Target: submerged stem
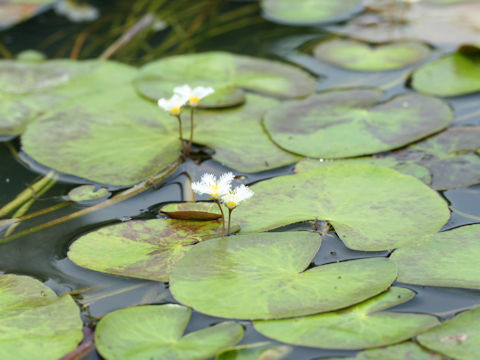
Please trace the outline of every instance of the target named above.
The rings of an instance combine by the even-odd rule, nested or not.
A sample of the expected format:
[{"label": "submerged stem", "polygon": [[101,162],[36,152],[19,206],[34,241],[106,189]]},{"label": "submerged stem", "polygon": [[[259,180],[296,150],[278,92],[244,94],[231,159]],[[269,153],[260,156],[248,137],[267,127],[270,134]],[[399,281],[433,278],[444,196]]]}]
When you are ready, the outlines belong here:
[{"label": "submerged stem", "polygon": [[220,210],[222,217],[222,237],[226,236],[225,235],[225,217],[224,212],[219,200],[217,199],[215,199],[216,202]]}]

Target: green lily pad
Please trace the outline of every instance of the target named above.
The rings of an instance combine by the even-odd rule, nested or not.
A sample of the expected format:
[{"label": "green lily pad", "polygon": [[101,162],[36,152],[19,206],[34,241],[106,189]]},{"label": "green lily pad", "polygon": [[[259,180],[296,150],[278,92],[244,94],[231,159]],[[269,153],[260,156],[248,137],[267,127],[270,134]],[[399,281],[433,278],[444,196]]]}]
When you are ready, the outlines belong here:
[{"label": "green lily pad", "polygon": [[[285,151],[273,143],[263,128],[261,120],[267,110],[278,106],[278,101],[261,96],[248,94],[247,103],[239,108],[221,110],[202,110],[195,114],[194,142],[208,146],[214,149],[213,159],[235,170],[249,173],[267,170],[297,162],[301,157]],[[190,135],[187,130],[185,136],[186,141]]]},{"label": "green lily pad", "polygon": [[106,197],[110,195],[110,192],[105,188],[99,188],[94,185],[83,185],[75,188],[69,191],[68,195],[69,199],[75,202],[80,202],[85,201],[94,200]]},{"label": "green lily pad", "polygon": [[132,185],[159,173],[178,158],[181,145],[178,139],[178,125],[175,118],[158,109],[158,107],[138,97],[132,89],[125,87],[88,96],[80,97],[76,100],[69,101],[37,119],[29,125],[22,137],[23,150],[35,160],[42,164],[61,172],[77,176],[100,183],[123,186]]},{"label": "green lily pad", "polygon": [[480,224],[462,227],[423,237],[416,242],[395,251],[391,257],[397,264],[399,268],[399,276],[398,281],[405,283],[423,285],[480,289],[480,269],[477,262],[480,257]]},{"label": "green lily pad", "polygon": [[180,302],[200,312],[219,317],[246,319],[272,319],[304,315],[337,309],[362,301],[385,290],[396,277],[396,269],[392,262],[385,258],[364,259],[330,264],[307,269],[321,244],[321,238],[317,233],[299,232],[252,234],[216,239],[201,243],[188,252],[172,271],[170,278],[170,289],[174,297]]},{"label": "green lily pad", "polygon": [[[220,221],[186,221],[171,219],[153,219],[148,221],[139,220],[126,222],[101,228],[82,236],[71,245],[67,256],[77,265],[97,271],[120,275],[166,282],[172,269],[185,254],[192,249],[192,245],[207,239],[221,236],[222,226]],[[238,226],[232,226],[233,232],[238,231]]]},{"label": "green lily pad", "polygon": [[0,276],[0,359],[8,359],[29,360],[34,358],[41,360],[56,360],[75,348],[82,339],[82,323],[79,310],[72,298],[68,295],[57,297],[53,291],[39,281],[30,277],[9,274]]},{"label": "green lily pad", "polygon": [[432,350],[440,353],[457,360],[473,360],[477,359],[480,352],[480,328],[478,325],[480,322],[480,307],[464,312],[445,322],[440,326],[424,334],[420,335],[417,339],[420,344]]},{"label": "green lily pad", "polygon": [[216,356],[214,360],[281,360],[288,356],[292,349],[291,347],[284,345],[280,345],[269,342],[264,342],[260,343],[256,343],[238,346],[230,349],[225,350]]},{"label": "green lily pad", "polygon": [[359,353],[353,358],[329,358],[329,360],[349,360],[347,359],[356,360],[400,360],[398,359],[407,360],[442,360],[443,357],[425,349],[413,342],[410,341],[399,344],[390,346],[383,348],[367,350]]},{"label": "green lily pad", "polygon": [[152,305],[134,307],[118,310],[108,314],[98,323],[95,334],[95,343],[100,354],[107,360],[116,359],[159,359],[198,360],[207,359],[224,349],[232,346],[242,339],[244,331],[241,325],[233,322],[223,322],[210,327],[183,335],[191,315],[191,310],[182,306],[171,304],[158,306]]},{"label": "green lily pad", "polygon": [[322,161],[307,159],[300,161],[295,168],[297,172],[306,171],[327,165],[338,164],[345,164],[368,163],[376,165],[390,167],[396,170],[416,177],[437,190],[443,190],[464,187],[480,183],[480,159],[478,155],[480,151],[480,127],[453,127],[439,134],[405,148],[386,155],[329,161]]},{"label": "green lily pad", "polygon": [[261,6],[265,16],[271,21],[295,25],[302,25],[338,22],[347,19],[362,9],[361,1],[357,0],[344,0],[340,1],[320,0],[304,0],[298,2],[287,0],[261,0]]},{"label": "green lily pad", "polygon": [[211,108],[232,106],[244,103],[245,97],[242,88],[278,97],[291,98],[303,97],[313,92],[316,86],[314,78],[304,71],[296,67],[279,62],[232,54],[225,52],[205,52],[207,53],[181,55],[164,58],[147,64],[142,68],[135,82],[138,91],[143,95],[153,100],[171,97],[174,87],[187,83],[191,86],[212,86],[216,92],[200,102],[199,106]]},{"label": "green lily pad", "polygon": [[388,291],[364,302],[343,310],[298,318],[267,321],[255,321],[254,325],[257,331],[270,338],[290,344],[320,348],[339,349],[362,349],[383,346],[401,342],[440,324],[435,316],[420,314],[386,312],[382,310],[404,303],[414,297],[415,293],[408,289],[393,287]]},{"label": "green lily pad", "polygon": [[75,100],[84,95],[93,95],[121,87],[131,87],[131,82],[137,72],[135,68],[122,64],[110,61],[102,61],[94,60],[88,61],[52,60],[40,62],[11,61],[0,61],[0,99],[2,103],[0,110],[0,134],[18,134],[22,133],[27,124],[41,115],[47,113],[61,104],[71,99]]},{"label": "green lily pad", "polygon": [[424,65],[415,71],[412,76],[412,86],[417,91],[438,96],[448,97],[468,94],[480,91],[480,48],[476,48],[473,52],[471,46],[469,51],[464,51],[460,50],[455,53],[446,56],[442,58]]},{"label": "green lily pad", "polygon": [[178,203],[168,204],[164,206],[160,210],[160,212],[165,214],[174,219],[203,221],[214,220],[221,218],[221,214],[217,204],[209,202],[196,202],[190,203]]},{"label": "green lily pad", "polygon": [[327,91],[313,95],[306,99],[286,102],[267,112],[264,119],[264,124],[273,141],[286,150],[311,157],[320,158],[338,158],[371,154],[397,148],[444,129],[453,119],[453,113],[449,105],[436,98],[412,93],[398,96],[386,102],[378,103],[378,99],[382,94],[381,90],[362,88]]},{"label": "green lily pad", "polygon": [[346,39],[334,39],[322,42],[314,48],[313,52],[316,58],[346,69],[361,71],[383,71],[399,69],[409,66],[426,58],[430,55],[431,51],[428,46],[419,42],[409,41],[389,43],[380,45],[372,46],[366,43],[358,41]]},{"label": "green lily pad", "polygon": [[251,187],[255,194],[255,200],[239,207],[233,214],[233,219],[239,223],[243,233],[269,230],[297,222],[316,219],[327,220],[333,227],[346,246],[352,249],[370,251],[392,249],[416,240],[420,236],[438,232],[449,217],[449,211],[446,202],[434,191],[416,179],[387,168],[370,165],[356,165],[346,165],[326,166],[318,169],[294,175],[279,177],[258,183]]}]

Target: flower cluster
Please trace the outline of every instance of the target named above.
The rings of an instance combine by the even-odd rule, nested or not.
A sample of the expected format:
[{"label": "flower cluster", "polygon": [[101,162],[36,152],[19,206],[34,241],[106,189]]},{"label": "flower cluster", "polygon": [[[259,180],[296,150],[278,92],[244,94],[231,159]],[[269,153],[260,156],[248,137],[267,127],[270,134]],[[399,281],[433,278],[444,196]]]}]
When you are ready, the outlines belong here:
[{"label": "flower cluster", "polygon": [[[194,108],[197,107],[201,99],[214,93],[214,88],[200,86],[192,89],[190,86],[185,84],[185,85],[174,88],[174,95],[168,99],[162,98],[158,100],[158,106],[169,112],[172,115],[177,117],[179,124],[179,137],[185,156],[189,156],[193,142],[194,120]],[[190,137],[187,147],[183,140],[183,133],[181,115],[182,107],[188,103],[191,109],[190,116]]]},{"label": "flower cluster", "polygon": [[234,173],[228,172],[219,177],[218,179],[212,174],[207,173],[203,175],[200,181],[192,183],[192,190],[199,194],[208,194],[216,201],[221,211],[223,224],[223,232],[224,234],[225,223],[225,219],[222,207],[221,206],[221,202],[229,209],[228,230],[230,234],[231,213],[239,204],[239,203],[252,197],[254,193],[251,189],[244,185],[241,185],[233,189],[231,187],[231,183],[234,178]]}]

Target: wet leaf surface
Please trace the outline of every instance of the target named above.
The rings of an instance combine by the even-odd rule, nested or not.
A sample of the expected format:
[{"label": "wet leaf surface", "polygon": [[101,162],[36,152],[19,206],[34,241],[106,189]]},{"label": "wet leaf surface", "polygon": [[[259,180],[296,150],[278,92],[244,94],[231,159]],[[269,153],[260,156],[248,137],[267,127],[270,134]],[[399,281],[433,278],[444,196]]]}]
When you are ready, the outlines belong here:
[{"label": "wet leaf surface", "polygon": [[223,351],[215,357],[215,360],[281,360],[288,356],[292,349],[291,347],[285,345],[281,345],[269,342],[264,342],[262,343],[258,343],[242,345]]},{"label": "wet leaf surface", "polygon": [[443,360],[442,356],[435,354],[420,346],[414,342],[409,341],[399,344],[390,346],[383,348],[367,350],[359,353],[354,358],[329,358],[329,360],[349,360],[347,359],[356,360],[400,360],[398,359],[407,360]]},{"label": "wet leaf surface", "polygon": [[175,267],[170,278],[170,289],[174,297],[180,302],[206,314],[221,317],[245,319],[271,319],[298,316],[338,309],[364,300],[386,289],[396,277],[396,267],[386,258],[366,259],[336,263],[306,269],[320,247],[321,238],[317,233],[299,232],[284,232],[241,235],[220,239],[214,239],[195,246]]},{"label": "wet leaf surface", "polygon": [[477,308],[464,312],[446,321],[440,326],[424,334],[420,335],[417,339],[420,344],[434,351],[438,352],[454,359],[463,360],[475,360],[480,352],[480,328],[478,325],[480,321],[480,307]]},{"label": "wet leaf surface", "polygon": [[74,349],[83,338],[82,329],[82,323],[79,310],[72,298],[68,295],[57,297],[53,291],[39,281],[27,276],[9,274],[0,276],[0,359],[32,359],[33,354],[38,360],[55,360]]},{"label": "wet leaf surface", "polygon": [[389,167],[406,174],[414,176],[438,190],[454,189],[480,183],[480,127],[453,127],[427,139],[400,150],[384,155],[379,155],[372,157],[365,157],[322,162],[317,160],[307,159],[300,161],[297,165],[295,171],[300,172],[334,164],[349,164],[366,163]]},{"label": "wet leaf surface", "polygon": [[[261,123],[261,119],[268,109],[276,107],[279,103],[275,100],[248,94],[247,103],[241,107],[223,110],[206,110],[200,111],[195,115],[194,142],[208,146],[214,149],[213,159],[235,170],[249,173],[267,170],[297,162],[301,157],[288,152],[280,148],[270,140]],[[190,132],[186,130],[184,137],[187,141]]]},{"label": "wet leaf surface", "polygon": [[400,147],[443,129],[453,120],[453,112],[447,104],[435,98],[417,94],[407,94],[398,96],[386,102],[378,103],[378,99],[382,94],[381,90],[362,88],[345,90],[335,90],[315,94],[304,100],[287,102],[267,112],[264,121],[265,128],[275,142],[286,150],[311,157],[326,158],[338,158],[371,154]]},{"label": "wet leaf surface", "polygon": [[170,204],[163,206],[160,210],[160,212],[165,214],[174,219],[187,220],[205,221],[210,220],[215,220],[221,218],[221,214],[217,204],[209,202],[208,203],[196,202],[191,203],[178,203]]},{"label": "wet leaf surface", "polygon": [[138,97],[132,89],[126,87],[103,92],[99,94],[83,96],[68,102],[37,119],[29,125],[22,137],[23,150],[35,160],[42,164],[61,172],[104,184],[125,186],[137,183],[159,173],[178,158],[181,146],[178,139],[178,126],[177,121],[154,105]]},{"label": "wet leaf surface", "polygon": [[327,166],[314,170],[294,175],[279,177],[256,184],[252,186],[255,196],[252,200],[238,208],[233,215],[234,221],[240,224],[242,233],[268,230],[301,221],[317,219],[328,221],[345,244],[351,249],[372,251],[397,248],[416,240],[421,235],[436,233],[449,218],[449,212],[445,201],[435,192],[414,178],[383,167],[368,165],[340,165]]},{"label": "wet leaf surface", "polygon": [[95,342],[98,350],[105,359],[158,359],[197,360],[208,359],[223,349],[233,346],[242,339],[244,330],[241,325],[231,322],[223,322],[207,328],[184,335],[184,331],[189,321],[191,314],[191,310],[182,306],[171,304],[156,306],[138,306],[115,311],[106,315],[98,324],[95,336]]},{"label": "wet leaf surface", "polygon": [[346,69],[361,71],[383,71],[399,69],[416,63],[428,57],[431,52],[430,48],[422,43],[411,41],[389,43],[376,46],[372,46],[366,43],[347,39],[333,39],[322,42],[314,48],[313,52],[316,58]]},{"label": "wet leaf surface", "polygon": [[299,318],[254,322],[255,329],[266,336],[289,344],[332,349],[364,349],[394,344],[410,338],[439,324],[439,322],[435,316],[421,314],[399,313],[381,311],[407,301],[414,297],[414,292],[404,288],[393,287],[386,292],[364,302],[343,310]]},{"label": "wet leaf surface", "polygon": [[480,289],[480,268],[477,263],[480,256],[480,224],[462,227],[421,238],[417,242],[395,251],[391,257],[397,264],[399,268],[399,276],[398,281],[405,283],[432,286],[452,287]]},{"label": "wet leaf surface", "polygon": [[264,15],[267,19],[272,21],[292,25],[305,25],[323,23],[329,23],[341,21],[347,19],[362,9],[361,1],[357,0],[351,0],[337,1],[333,2],[328,0],[310,0],[298,2],[294,2],[287,0],[262,0],[261,4]]},{"label": "wet leaf surface", "polygon": [[71,190],[68,194],[69,199],[73,201],[78,202],[93,200],[103,198],[109,196],[110,192],[105,188],[99,188],[94,185],[82,185]]},{"label": "wet leaf surface", "polygon": [[[67,256],[77,265],[94,270],[119,275],[166,282],[172,269],[185,254],[192,249],[192,245],[211,238],[221,236],[222,226],[220,221],[186,221],[171,219],[154,219],[150,220],[136,220],[105,227],[82,236],[71,245]],[[233,231],[238,231],[238,227],[232,226]]]},{"label": "wet leaf surface", "polygon": [[472,48],[457,51],[442,58],[426,64],[422,66],[413,73],[412,78],[412,86],[417,91],[434,95],[448,97],[468,94],[480,91],[480,48],[471,49]]},{"label": "wet leaf surface", "polygon": [[315,90],[315,79],[304,71],[296,67],[279,62],[222,52],[208,52],[196,54],[173,56],[149,63],[142,68],[135,82],[138,92],[150,99],[155,100],[172,96],[174,88],[187,83],[191,86],[212,86],[216,92],[206,98],[198,105],[209,108],[226,107],[241,104],[246,100],[242,88],[272,96],[288,98],[305,97]]}]

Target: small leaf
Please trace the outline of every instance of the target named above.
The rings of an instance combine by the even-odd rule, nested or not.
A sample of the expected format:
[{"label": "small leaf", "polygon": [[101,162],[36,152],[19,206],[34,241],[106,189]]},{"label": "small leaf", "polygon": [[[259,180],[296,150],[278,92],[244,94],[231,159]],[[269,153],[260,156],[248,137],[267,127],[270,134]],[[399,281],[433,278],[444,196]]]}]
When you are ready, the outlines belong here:
[{"label": "small leaf", "polygon": [[110,192],[105,188],[99,188],[95,185],[83,185],[75,188],[68,192],[68,196],[71,200],[75,202],[79,202],[99,199],[110,196]]},{"label": "small leaf", "polygon": [[211,203],[193,202],[195,203],[178,203],[170,204],[163,206],[160,210],[160,212],[165,214],[174,219],[203,221],[210,220],[215,220],[221,218],[221,213],[216,203]]}]

